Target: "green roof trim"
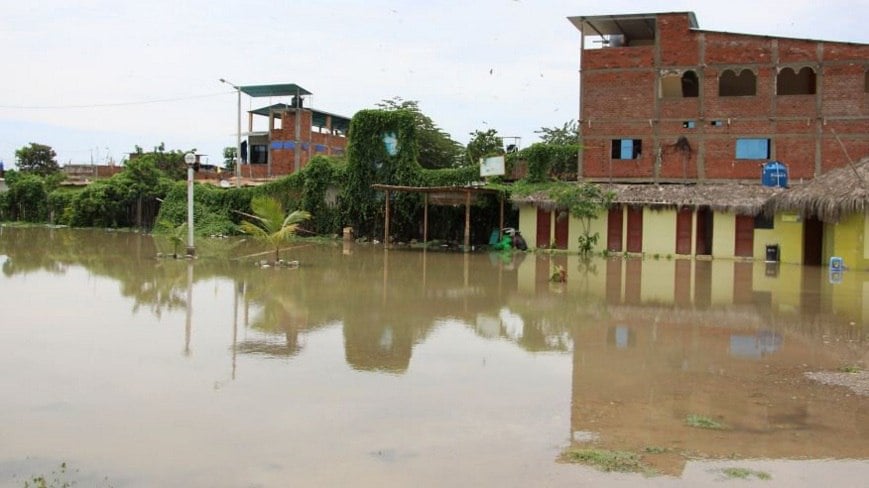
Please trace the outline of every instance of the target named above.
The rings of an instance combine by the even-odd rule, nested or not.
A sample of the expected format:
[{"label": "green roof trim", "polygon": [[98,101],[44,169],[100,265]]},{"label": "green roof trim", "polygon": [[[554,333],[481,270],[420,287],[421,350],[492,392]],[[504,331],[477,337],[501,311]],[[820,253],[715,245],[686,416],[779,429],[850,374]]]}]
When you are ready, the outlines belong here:
[{"label": "green roof trim", "polygon": [[254,85],[239,87],[240,91],[252,97],[294,96],[295,95],[311,95],[312,93],[297,85],[292,83],[288,84]]}]

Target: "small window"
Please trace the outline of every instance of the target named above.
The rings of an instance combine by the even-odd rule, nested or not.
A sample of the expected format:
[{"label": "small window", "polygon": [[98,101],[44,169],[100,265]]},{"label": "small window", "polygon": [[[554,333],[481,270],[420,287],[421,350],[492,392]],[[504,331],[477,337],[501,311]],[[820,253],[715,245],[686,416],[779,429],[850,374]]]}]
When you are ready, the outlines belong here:
[{"label": "small window", "polygon": [[742,96],[752,96],[756,95],[756,75],[750,69],[743,69],[737,74],[735,70],[726,69],[722,72],[719,78],[719,97]]},{"label": "small window", "polygon": [[251,146],[251,164],[266,164],[268,161],[268,145],[263,145],[256,144]]},{"label": "small window", "polygon": [[760,215],[755,216],[754,223],[754,229],[774,229],[774,217],[771,215],[768,216],[763,214],[758,214]]},{"label": "small window", "polygon": [[688,121],[683,121],[682,126],[684,128],[689,129],[693,129],[697,126],[694,120],[686,120]]},{"label": "small window", "polygon": [[722,127],[724,124],[725,123],[721,120],[712,120],[710,123],[711,126],[716,127]]},{"label": "small window", "polygon": [[281,130],[282,128],[282,115],[280,114],[274,114],[273,117],[273,130]]},{"label": "small window", "polygon": [[763,160],[770,158],[770,139],[750,138],[744,138],[736,140],[736,159]]},{"label": "small window", "polygon": [[612,159],[628,160],[633,159],[638,159],[641,155],[641,149],[642,141],[639,139],[612,139],[611,155]]},{"label": "small window", "polygon": [[792,95],[815,94],[816,86],[815,71],[809,67],[804,67],[797,72],[792,68],[787,67],[782,69],[778,74],[777,79],[777,89],[776,93],[779,95]]}]

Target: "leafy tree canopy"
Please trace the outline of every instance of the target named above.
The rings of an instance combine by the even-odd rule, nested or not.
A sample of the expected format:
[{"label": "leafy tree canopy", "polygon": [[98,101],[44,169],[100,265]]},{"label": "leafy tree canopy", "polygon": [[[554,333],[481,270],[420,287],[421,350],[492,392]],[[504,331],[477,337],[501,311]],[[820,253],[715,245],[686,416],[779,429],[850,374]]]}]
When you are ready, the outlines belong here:
[{"label": "leafy tree canopy", "polygon": [[230,172],[234,171],[235,167],[235,162],[237,147],[225,147],[223,151],[224,165],[225,169]]},{"label": "leafy tree canopy", "polygon": [[579,129],[576,120],[571,120],[566,122],[560,127],[544,127],[534,132],[540,135],[541,142],[545,144],[562,145],[572,145],[579,144]]},{"label": "leafy tree canopy", "polygon": [[455,141],[444,131],[437,126],[431,118],[421,112],[418,102],[413,100],[404,100],[398,96],[394,98],[382,101],[376,104],[380,109],[389,111],[404,110],[411,112],[414,117],[419,150],[418,162],[422,167],[431,169],[455,167],[461,163],[463,148],[459,142]]},{"label": "leafy tree canopy", "polygon": [[196,152],[194,148],[188,151],[177,150],[165,151],[165,144],[161,142],[160,146],[156,146],[152,152],[144,152],[140,146],[135,146],[135,151],[130,157],[130,161],[140,160],[139,159],[149,162],[164,173],[169,177],[176,180],[184,179],[186,176],[186,164],[183,158],[187,152]]},{"label": "leafy tree canopy", "polygon": [[15,155],[18,167],[21,171],[34,173],[44,176],[51,174],[60,172],[60,168],[56,160],[56,152],[49,146],[36,143],[30,143],[29,146],[25,146],[15,151]]},{"label": "leafy tree canopy", "polygon": [[476,130],[470,133],[471,138],[466,149],[468,164],[473,165],[478,164],[480,158],[483,157],[503,154],[503,142],[501,137],[497,135],[497,130],[493,129],[489,129],[485,131]]}]

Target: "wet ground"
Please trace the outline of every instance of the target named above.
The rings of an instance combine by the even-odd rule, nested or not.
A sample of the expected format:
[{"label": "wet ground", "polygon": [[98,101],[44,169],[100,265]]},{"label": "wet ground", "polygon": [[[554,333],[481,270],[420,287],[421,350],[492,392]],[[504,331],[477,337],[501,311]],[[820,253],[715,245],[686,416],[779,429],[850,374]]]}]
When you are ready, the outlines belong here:
[{"label": "wet ground", "polygon": [[[74,481],[80,486],[636,486],[758,485],[767,486],[862,486],[869,477],[869,398],[864,387],[869,358],[869,274],[848,271],[834,275],[824,269],[727,261],[610,258],[581,262],[575,256],[489,253],[453,254],[346,244],[298,244],[282,256],[300,262],[298,269],[259,268],[252,264],[260,247],[233,239],[199,240],[195,262],[154,257],[172,251],[169,243],[136,233],[0,227],[0,486],[20,486],[35,476]],[[591,450],[634,454],[640,473],[605,472],[570,461],[570,453]],[[547,280],[555,264],[568,270],[565,284]]]}]

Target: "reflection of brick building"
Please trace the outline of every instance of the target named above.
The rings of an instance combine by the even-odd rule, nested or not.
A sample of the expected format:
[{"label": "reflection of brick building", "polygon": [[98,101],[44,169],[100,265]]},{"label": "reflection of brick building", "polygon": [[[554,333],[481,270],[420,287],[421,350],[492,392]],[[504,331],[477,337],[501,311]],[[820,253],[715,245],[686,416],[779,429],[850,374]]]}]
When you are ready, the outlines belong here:
[{"label": "reflection of brick building", "polygon": [[760,181],[762,164],[775,158],[789,166],[791,179],[811,178],[848,162],[835,134],[855,160],[869,153],[869,45],[700,30],[693,12],[621,15],[580,16],[569,19],[582,33],[580,96],[581,100],[580,127],[584,144],[579,174],[587,178],[609,178],[626,181],[701,179],[717,180],[740,179]]},{"label": "reflection of brick building", "polygon": [[[265,178],[286,175],[302,169],[312,157],[319,154],[335,156],[343,155],[347,144],[347,134],[350,118],[306,107],[304,97],[312,93],[296,85],[283,85],[241,86],[241,91],[253,97],[270,97],[292,95],[290,104],[278,103],[248,111],[248,127],[241,144],[242,167],[241,171],[242,177]],[[266,130],[254,130],[254,116],[264,117],[268,120]]]}]

